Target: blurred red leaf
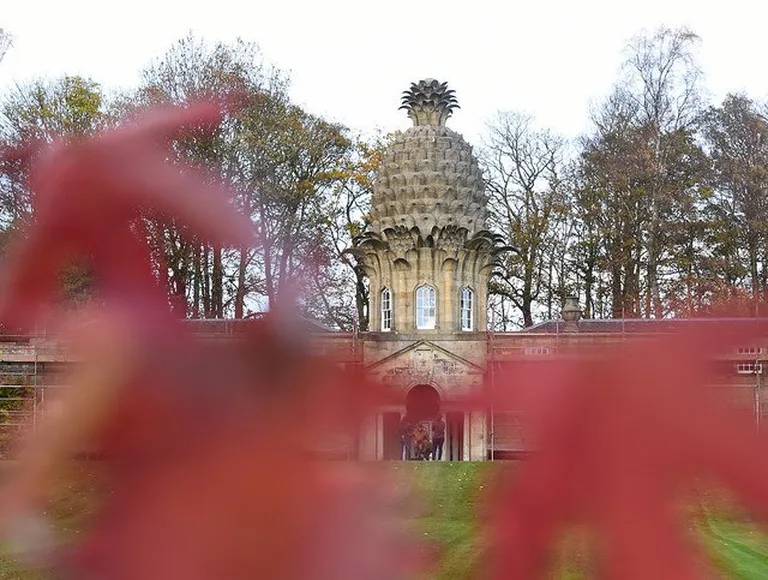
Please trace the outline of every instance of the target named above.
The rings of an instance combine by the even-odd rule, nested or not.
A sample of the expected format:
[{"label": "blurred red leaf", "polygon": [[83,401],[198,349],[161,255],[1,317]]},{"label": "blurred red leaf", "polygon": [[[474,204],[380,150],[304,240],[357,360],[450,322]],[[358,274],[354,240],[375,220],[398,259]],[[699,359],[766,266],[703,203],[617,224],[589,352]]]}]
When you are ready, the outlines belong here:
[{"label": "blurred red leaf", "polygon": [[726,321],[664,337],[631,341],[595,356],[582,354],[547,363],[528,363],[510,367],[497,381],[492,399],[497,408],[528,412],[536,453],[514,475],[499,485],[493,515],[494,577],[527,579],[545,576],[559,525],[575,520],[595,526],[604,577],[614,579],[692,579],[702,577],[702,564],[679,513],[682,487],[696,476],[711,477],[737,493],[748,506],[762,516],[768,508],[768,464],[761,459],[768,456],[768,440],[756,432],[753,414],[734,410],[725,390],[708,387],[717,376],[716,356],[765,336],[768,325],[764,320]]},{"label": "blurred red leaf", "polygon": [[[79,143],[58,143],[44,149],[6,153],[6,158],[31,158],[35,221],[13,249],[4,269],[0,317],[4,322],[28,329],[54,293],[56,272],[72,258],[89,257],[107,304],[100,314],[107,323],[90,327],[78,353],[91,365],[100,365],[99,357],[121,357],[123,349],[140,355],[128,376],[113,379],[127,384],[111,404],[101,410],[100,427],[90,434],[84,451],[101,453],[106,459],[108,497],[89,530],[63,556],[62,567],[69,573],[119,580],[161,578],[169,580],[273,578],[335,580],[361,578],[386,580],[410,576],[421,560],[389,493],[394,486],[389,477],[368,465],[317,461],[319,443],[353,436],[373,410],[392,395],[367,384],[361,373],[310,355],[304,337],[294,329],[288,316],[272,315],[252,324],[246,336],[217,345],[202,343],[170,324],[168,296],[154,279],[152,257],[140,221],[146,211],[187,226],[185,232],[212,243],[246,246],[253,245],[251,221],[233,208],[227,188],[206,172],[167,163],[164,145],[187,128],[210,128],[221,118],[220,104],[209,102],[182,109],[172,107],[155,110],[116,129]],[[225,106],[236,108],[244,101],[235,98]]]},{"label": "blurred red leaf", "polygon": [[187,108],[167,107],[153,111],[120,127],[77,142],[60,141],[46,146],[38,142],[15,152],[4,152],[5,159],[24,158],[31,163],[30,186],[33,192],[33,226],[10,250],[4,265],[0,317],[7,325],[29,329],[39,314],[38,310],[49,302],[55,290],[57,275],[68,262],[77,258],[88,259],[103,291],[120,294],[123,300],[130,296],[140,297],[147,308],[152,301],[163,312],[168,299],[164,288],[159,287],[153,273],[150,249],[139,227],[143,212],[151,212],[155,217],[172,218],[188,227],[187,233],[213,243],[243,247],[253,245],[252,223],[233,208],[231,192],[210,172],[168,163],[165,147],[169,139],[182,136],[187,129],[210,129],[221,119],[221,104],[203,101]]}]

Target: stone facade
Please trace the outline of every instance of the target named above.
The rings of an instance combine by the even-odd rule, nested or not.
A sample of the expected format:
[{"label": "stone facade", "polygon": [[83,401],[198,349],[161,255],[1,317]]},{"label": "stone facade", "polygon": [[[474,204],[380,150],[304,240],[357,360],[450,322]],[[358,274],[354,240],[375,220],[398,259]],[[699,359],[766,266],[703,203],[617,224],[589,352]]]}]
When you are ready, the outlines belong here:
[{"label": "stone facade", "polygon": [[[388,454],[378,442],[392,439],[393,415],[414,414],[408,403],[409,394],[415,386],[429,386],[440,399],[439,413],[451,413],[451,399],[483,387],[486,355],[485,337],[488,281],[499,254],[507,249],[486,227],[487,199],[483,177],[470,145],[458,134],[444,125],[458,106],[453,92],[443,83],[428,79],[413,84],[403,97],[403,105],[414,124],[388,147],[375,182],[369,226],[354,242],[353,252],[370,281],[370,331],[364,335],[364,363],[372,376],[402,393],[403,406],[385,410],[392,422],[382,425],[375,419],[370,427],[378,432],[365,438],[361,453],[368,458],[386,458]],[[462,431],[461,443],[452,440],[452,458],[484,455],[485,439],[484,417],[459,417],[458,412],[448,420],[448,431]],[[430,420],[427,416],[417,416],[416,420]]]},{"label": "stone facade", "polygon": [[[497,333],[457,333],[440,335],[373,333],[352,334],[309,329],[313,351],[344,365],[366,365],[369,372],[400,394],[401,404],[381,409],[368,420],[354,445],[327,450],[337,456],[371,460],[397,458],[396,420],[404,414],[409,393],[425,385],[435,390],[440,398],[440,410],[446,415],[448,428],[445,458],[460,460],[504,459],[523,456],[535,448],[523,426],[523,419],[512,413],[464,413],[452,403],[456,396],[481,387],[492,389],[503,388],[495,379],[506,365],[523,360],[541,359],[576,352],[602,351],[612,345],[676,330],[694,324],[704,332],[716,332],[721,320],[602,320],[580,319],[572,301],[564,310],[562,320],[549,321],[519,332]],[[28,338],[12,343],[6,338],[0,345],[0,385],[24,385],[37,392],[36,400],[49,402],[62,388],[60,372],[72,361],[51,340],[30,342]],[[768,338],[756,344],[743,346],[719,356],[720,371],[713,379],[712,387],[729,389],[735,404],[756,410],[763,425],[768,418],[768,378]],[[204,339],[224,339],[229,335],[235,335],[250,321],[205,320],[189,322],[192,330]],[[19,417],[5,417],[6,423],[0,422],[0,456],[6,457],[1,435],[16,431]]]},{"label": "stone facade", "polygon": [[[487,200],[483,178],[472,149],[459,134],[446,127],[445,123],[457,105],[452,91],[443,83],[428,79],[413,85],[403,98],[404,106],[415,124],[394,141],[386,152],[374,186],[370,224],[364,234],[355,239],[352,250],[369,279],[371,296],[370,327],[372,331],[399,333],[430,332],[435,335],[486,328],[487,283],[497,256],[503,249],[499,238],[486,230]],[[435,311],[419,324],[417,294],[422,287],[431,287]],[[463,289],[471,303],[469,318],[462,321],[461,296]]]}]

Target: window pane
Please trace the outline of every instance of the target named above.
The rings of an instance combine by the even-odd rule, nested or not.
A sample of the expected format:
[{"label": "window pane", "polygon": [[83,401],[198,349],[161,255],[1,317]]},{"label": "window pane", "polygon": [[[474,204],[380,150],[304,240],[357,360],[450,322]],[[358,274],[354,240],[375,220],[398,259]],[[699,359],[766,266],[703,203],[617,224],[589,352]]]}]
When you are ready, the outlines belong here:
[{"label": "window pane", "polygon": [[763,370],[762,368],[762,364],[748,363],[740,363],[736,365],[736,372],[739,374],[762,374]]},{"label": "window pane", "polygon": [[472,323],[473,293],[470,288],[463,288],[461,292],[460,308],[461,312],[461,328],[465,331],[472,331]]},{"label": "window pane", "polygon": [[423,286],[417,289],[416,298],[417,306],[416,313],[418,329],[434,329],[436,321],[436,293],[434,288],[427,286]]},{"label": "window pane", "polygon": [[391,294],[390,290],[385,288],[381,293],[381,331],[387,331],[391,330],[392,315],[391,302]]},{"label": "window pane", "polygon": [[737,350],[738,354],[742,354],[753,355],[762,354],[763,349],[760,347],[739,347]]}]

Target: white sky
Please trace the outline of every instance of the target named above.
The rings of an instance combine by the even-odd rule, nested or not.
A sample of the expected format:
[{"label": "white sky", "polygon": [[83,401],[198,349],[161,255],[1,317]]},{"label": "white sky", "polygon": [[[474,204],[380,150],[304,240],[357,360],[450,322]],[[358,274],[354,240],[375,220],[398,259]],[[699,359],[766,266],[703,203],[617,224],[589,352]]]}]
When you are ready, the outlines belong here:
[{"label": "white sky", "polygon": [[687,25],[702,37],[700,59],[712,97],[719,102],[726,92],[743,90],[756,98],[768,98],[768,72],[765,30],[768,5],[760,0],[731,0],[727,3],[696,0],[647,0],[627,4],[614,0],[474,0],[469,2],[384,0],[373,3],[362,0],[276,0],[270,3],[229,0],[211,2],[168,0],[133,0],[126,2],[86,0],[0,0],[0,25],[14,35],[15,43],[0,66],[0,88],[41,75],[82,74],[112,88],[137,84],[139,68],[189,31],[210,40],[231,40],[238,36],[258,43],[268,61],[291,73],[293,98],[312,111],[362,131],[404,129],[411,123],[398,108],[400,94],[413,81],[428,77],[447,81],[456,91],[462,109],[456,112],[449,125],[475,143],[486,121],[498,110],[516,109],[533,114],[540,123],[571,138],[585,129],[590,101],[605,95],[616,77],[624,42],[643,28]]}]

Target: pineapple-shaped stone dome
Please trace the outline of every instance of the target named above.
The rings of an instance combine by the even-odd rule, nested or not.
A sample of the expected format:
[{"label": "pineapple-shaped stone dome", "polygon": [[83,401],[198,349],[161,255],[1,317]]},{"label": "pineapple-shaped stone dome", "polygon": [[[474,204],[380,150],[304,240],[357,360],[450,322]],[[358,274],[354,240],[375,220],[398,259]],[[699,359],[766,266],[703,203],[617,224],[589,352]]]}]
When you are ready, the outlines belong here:
[{"label": "pineapple-shaped stone dome", "polygon": [[507,250],[501,238],[486,229],[487,200],[482,175],[471,148],[460,135],[444,125],[458,105],[453,91],[444,83],[428,79],[413,84],[403,97],[403,106],[415,125],[396,138],[385,153],[374,187],[370,220],[367,230],[353,239],[353,247],[348,250],[370,282],[370,324],[375,331],[403,333],[420,332],[451,333],[485,329],[488,281],[500,253]]},{"label": "pineapple-shaped stone dome", "polygon": [[374,187],[369,230],[385,237],[390,232],[407,230],[425,239],[435,235],[440,228],[449,227],[465,230],[468,237],[484,229],[487,211],[487,200],[481,171],[470,146],[460,135],[445,126],[447,120],[458,106],[454,91],[436,80],[426,79],[412,85],[403,95],[401,108],[406,110],[415,125],[399,135],[386,151]]}]

